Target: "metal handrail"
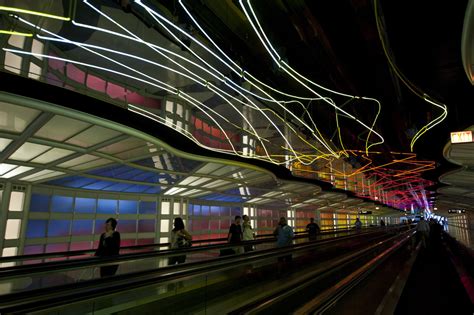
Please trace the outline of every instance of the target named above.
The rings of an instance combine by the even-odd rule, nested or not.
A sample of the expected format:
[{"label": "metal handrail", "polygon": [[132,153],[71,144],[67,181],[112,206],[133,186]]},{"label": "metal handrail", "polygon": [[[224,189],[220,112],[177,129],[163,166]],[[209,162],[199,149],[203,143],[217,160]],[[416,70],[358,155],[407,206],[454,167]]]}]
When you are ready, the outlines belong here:
[{"label": "metal handrail", "polygon": [[[35,254],[20,255],[14,256],[0,257],[0,263],[11,262],[26,260],[39,260],[48,258],[81,256],[87,254],[95,253],[96,249],[87,249],[85,250],[81,250],[67,251],[47,253]],[[119,249],[121,250],[140,250],[149,248],[162,247],[168,247],[172,244],[168,242],[166,243],[157,243],[140,245],[124,246]],[[217,238],[213,239],[208,239],[191,241],[192,244],[227,242],[227,238]],[[342,229],[340,230],[329,230],[321,231],[320,235],[331,234],[351,231],[353,229]],[[273,234],[264,234],[255,236],[258,238],[274,238]],[[294,232],[299,237],[302,235],[306,235],[307,232]]]},{"label": "metal handrail", "polygon": [[[0,269],[0,279],[18,277],[23,277],[41,272],[50,272],[54,269],[54,272],[90,267],[104,266],[118,264],[131,260],[155,258],[162,258],[180,255],[184,255],[211,250],[217,250],[231,248],[238,246],[249,245],[256,245],[269,242],[274,242],[273,238],[263,240],[249,241],[236,244],[232,244],[228,243],[202,246],[182,249],[169,249],[169,250],[122,254],[114,256],[98,257],[92,256],[80,259],[60,261],[55,261],[32,265],[25,265],[6,267]],[[318,240],[310,242],[316,244],[325,244],[332,241],[342,240],[346,238],[354,237],[354,235],[346,235],[324,240]],[[366,232],[358,233],[357,236],[369,234],[378,232],[378,229]],[[293,246],[298,246],[303,244],[297,244]]]},{"label": "metal handrail", "polygon": [[[308,242],[301,244],[297,244],[280,248],[275,248],[258,251],[249,252],[244,254],[221,257],[205,261],[201,261],[172,266],[168,266],[156,269],[125,274],[107,278],[89,280],[81,283],[68,284],[44,289],[37,289],[26,292],[13,293],[1,296],[0,309],[1,312],[9,312],[13,310],[22,312],[30,311],[39,307],[51,307],[85,299],[96,297],[103,296],[105,292],[109,294],[153,284],[159,284],[194,275],[195,276],[204,275],[208,273],[248,265],[250,260],[254,262],[286,255],[315,249],[319,246],[334,242],[343,240],[349,237],[345,236],[329,240]],[[376,234],[377,232],[360,233],[355,236]]]},{"label": "metal handrail", "polygon": [[379,242],[350,255],[337,260],[328,266],[324,266],[304,275],[295,282],[284,284],[286,285],[280,287],[278,291],[271,295],[252,302],[229,313],[230,314],[258,314],[263,311],[268,307],[284,300],[285,299],[297,294],[306,288],[311,287],[316,282],[325,277],[330,273],[335,272],[359,258],[375,250],[385,244],[406,235],[414,233],[413,228],[399,235],[395,235],[383,241]]}]

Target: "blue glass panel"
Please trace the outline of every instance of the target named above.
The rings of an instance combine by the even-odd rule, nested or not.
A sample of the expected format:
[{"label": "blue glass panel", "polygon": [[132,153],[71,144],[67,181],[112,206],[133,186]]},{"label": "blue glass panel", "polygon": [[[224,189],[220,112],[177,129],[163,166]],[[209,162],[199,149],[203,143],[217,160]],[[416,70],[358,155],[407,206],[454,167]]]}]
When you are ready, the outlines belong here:
[{"label": "blue glass panel", "polygon": [[188,208],[187,211],[188,215],[194,215],[194,211],[193,208],[194,210],[194,205],[192,204],[188,204]]},{"label": "blue glass panel", "polygon": [[241,208],[239,207],[232,207],[231,210],[231,216],[241,215]]},{"label": "blue glass panel", "polygon": [[121,192],[127,189],[131,186],[131,184],[119,183],[115,183],[112,185],[103,188],[104,191],[112,191]]},{"label": "blue glass panel", "polygon": [[72,212],[73,204],[73,197],[61,196],[54,195],[53,197],[52,195],[52,200],[51,211],[54,212]]},{"label": "blue glass panel", "polygon": [[96,182],[89,185],[82,187],[86,189],[96,190],[100,190],[104,189],[104,188],[112,185],[116,183],[114,182],[109,181],[105,181],[99,180],[101,181],[96,181]]},{"label": "blue glass panel", "polygon": [[98,213],[112,214],[116,214],[117,208],[117,200],[103,199],[98,199],[97,212]]},{"label": "blue glass panel", "polygon": [[67,220],[50,220],[48,226],[48,237],[65,236],[71,235],[70,234],[70,225],[71,221]]},{"label": "blue glass panel", "polygon": [[104,232],[105,232],[105,223],[107,219],[98,219],[100,220],[95,220],[95,225],[94,234],[99,234],[99,235]]},{"label": "blue glass panel", "polygon": [[145,158],[147,159],[140,160],[133,162],[139,165],[145,166],[152,167],[154,168],[155,166],[154,162],[152,158]]},{"label": "blue glass panel", "polygon": [[128,171],[123,173],[119,175],[119,178],[124,179],[133,179],[134,177],[135,176],[143,172],[143,170],[131,168]]},{"label": "blue glass panel", "polygon": [[144,192],[147,188],[148,190],[149,186],[139,185],[133,185],[123,191],[126,192],[130,192],[139,193]]},{"label": "blue glass panel", "polygon": [[193,215],[199,216],[200,215],[201,215],[200,211],[200,207],[202,206],[198,205],[194,205],[193,207],[194,211],[193,209]]},{"label": "blue glass panel", "polygon": [[132,200],[119,200],[119,213],[122,214],[135,214],[137,213],[138,201]]},{"label": "blue glass panel", "polygon": [[86,235],[90,235],[92,234],[93,226],[93,220],[74,220],[73,222],[72,231],[72,235],[75,236]]},{"label": "blue glass panel", "polygon": [[137,222],[136,220],[120,220],[118,221],[117,230],[120,231],[122,233],[136,233],[137,227],[136,228]]},{"label": "blue glass panel", "polygon": [[152,186],[146,190],[145,193],[153,194],[157,194],[159,193],[161,189],[158,187],[154,187]]},{"label": "blue glass panel", "polygon": [[39,238],[44,237],[46,236],[46,232],[47,220],[35,220],[29,219],[31,220],[28,220],[26,236],[28,238]]},{"label": "blue glass panel", "polygon": [[96,179],[88,178],[77,176],[76,178],[72,180],[65,183],[64,182],[64,186],[78,188],[88,185],[97,181]]},{"label": "blue glass panel", "polygon": [[138,223],[138,232],[140,233],[151,232],[155,232],[155,220],[139,220]]},{"label": "blue glass panel", "polygon": [[156,214],[156,209],[157,207],[156,202],[148,201],[140,201],[139,206],[139,213],[142,214]]},{"label": "blue glass panel", "polygon": [[220,208],[222,207],[216,206],[211,206],[211,215],[215,216],[219,216],[220,214]]},{"label": "blue glass panel", "polygon": [[63,178],[62,178],[46,182],[48,183],[46,184],[56,185],[60,186],[73,187],[77,188],[92,183],[96,181],[96,179],[87,178],[80,176],[71,176]]},{"label": "blue glass panel", "polygon": [[208,194],[210,195],[203,196],[198,199],[207,200],[209,200],[227,202],[242,202],[246,201],[240,196],[231,196],[219,194]]},{"label": "blue glass panel", "polygon": [[30,212],[48,212],[49,210],[49,206],[50,196],[48,195],[32,194],[31,198],[30,207]]},{"label": "blue glass panel", "polygon": [[221,207],[220,211],[220,215],[223,216],[229,216],[231,212],[229,207]]},{"label": "blue glass panel", "polygon": [[150,182],[150,183],[157,182],[157,174],[152,172],[141,172],[143,173],[134,176],[133,179],[133,180],[137,181]]},{"label": "blue glass panel", "polygon": [[75,200],[75,212],[84,213],[95,213],[96,207],[96,199],[88,198],[81,198],[77,197]]}]

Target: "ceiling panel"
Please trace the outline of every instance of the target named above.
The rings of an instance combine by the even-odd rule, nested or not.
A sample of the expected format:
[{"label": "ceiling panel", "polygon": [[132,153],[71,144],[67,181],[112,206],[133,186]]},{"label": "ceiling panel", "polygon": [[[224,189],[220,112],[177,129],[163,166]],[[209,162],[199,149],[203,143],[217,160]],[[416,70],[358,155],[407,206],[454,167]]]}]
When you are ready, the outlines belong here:
[{"label": "ceiling panel", "polygon": [[100,158],[94,155],[86,154],[70,160],[66,162],[59,164],[58,167],[67,168],[91,161],[98,159]]},{"label": "ceiling panel", "polygon": [[17,167],[17,165],[5,163],[0,163],[0,176],[7,173],[8,172],[13,169]]},{"label": "ceiling panel", "polygon": [[57,171],[45,169],[38,172],[28,176],[21,178],[21,180],[29,181],[32,182],[40,180],[42,180],[53,177],[58,176],[65,174],[64,172]]},{"label": "ceiling panel", "polygon": [[43,145],[27,142],[26,142],[15,151],[9,158],[9,159],[19,161],[29,161],[34,158],[50,149],[51,149],[51,147]]},{"label": "ceiling panel", "polygon": [[0,102],[0,130],[12,132],[16,133],[20,133],[24,131],[27,127],[40,113],[40,111],[33,109],[25,107],[10,104],[4,102]]},{"label": "ceiling panel", "polygon": [[74,153],[74,151],[67,150],[59,148],[54,148],[42,154],[31,161],[32,162],[42,164],[47,164],[55,161],[59,159],[70,155]]},{"label": "ceiling panel", "polygon": [[87,148],[118,136],[122,133],[110,129],[98,126],[93,126],[89,128],[71,138],[66,141],[66,143],[73,144],[82,147]]},{"label": "ceiling panel", "polygon": [[79,133],[87,128],[92,125],[88,123],[74,119],[62,116],[55,116],[50,120],[39,130],[35,133],[35,137],[43,138],[57,141],[62,142],[67,139]]},{"label": "ceiling panel", "polygon": [[12,141],[11,139],[1,138],[0,139],[0,152],[2,152]]},{"label": "ceiling panel", "polygon": [[144,152],[150,152],[148,147],[147,142],[144,141],[133,137],[130,137],[126,139],[112,144],[104,147],[98,150],[100,152],[106,153],[112,155],[114,155],[118,153],[130,151],[130,150],[138,148],[144,148]]},{"label": "ceiling panel", "polygon": [[25,172],[29,171],[33,169],[33,167],[21,166],[19,166],[2,175],[1,176],[1,177],[6,178],[10,178],[21,174]]},{"label": "ceiling panel", "polygon": [[93,160],[93,161],[81,164],[71,167],[72,170],[80,171],[85,170],[96,167],[101,166],[108,164],[115,163],[112,161],[107,159],[101,158],[99,159]]}]

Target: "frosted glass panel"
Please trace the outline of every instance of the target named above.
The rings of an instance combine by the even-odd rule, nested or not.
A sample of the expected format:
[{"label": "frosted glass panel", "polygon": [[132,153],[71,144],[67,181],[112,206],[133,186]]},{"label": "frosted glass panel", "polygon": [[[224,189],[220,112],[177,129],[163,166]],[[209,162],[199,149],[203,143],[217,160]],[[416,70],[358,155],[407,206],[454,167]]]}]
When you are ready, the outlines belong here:
[{"label": "frosted glass panel", "polygon": [[39,238],[44,237],[46,236],[46,232],[47,220],[34,220],[30,219],[28,220],[26,236],[28,238]]},{"label": "frosted glass panel", "polygon": [[[2,253],[2,257],[6,257],[15,256],[17,255],[18,249],[17,247],[7,247],[3,249]],[[15,262],[11,262],[7,263],[0,263],[0,267],[10,267],[15,265]]]},{"label": "frosted glass panel", "polygon": [[173,214],[175,215],[179,215],[180,213],[180,203],[178,202],[174,202],[173,207]]},{"label": "frosted glass panel", "polygon": [[72,151],[59,148],[54,148],[50,150],[32,160],[35,163],[46,164],[54,161],[67,156],[75,152]]},{"label": "frosted glass panel", "polygon": [[92,234],[93,226],[93,220],[75,220],[73,221],[72,230],[72,235],[75,236],[86,235],[90,235]]},{"label": "frosted glass panel", "polygon": [[1,138],[0,139],[0,152],[4,150],[12,141],[11,139]]},{"label": "frosted glass panel", "polygon": [[94,213],[96,208],[96,199],[88,198],[76,198],[75,203],[75,212],[84,213]]},{"label": "frosted glass panel", "polygon": [[136,233],[137,227],[137,221],[135,220],[119,220],[118,222],[117,229],[119,232],[124,233]]},{"label": "frosted glass panel", "polygon": [[139,220],[138,223],[138,232],[141,233],[150,232],[154,232],[155,230],[155,220]]},{"label": "frosted glass panel", "polygon": [[21,220],[19,219],[8,219],[7,222],[5,234],[5,239],[18,239],[19,237],[21,225]]},{"label": "frosted glass panel", "polygon": [[139,208],[139,213],[142,214],[156,214],[156,202],[144,201],[140,201]]},{"label": "frosted glass panel", "polygon": [[16,191],[12,191],[10,197],[9,211],[23,211],[25,193],[23,192]]},{"label": "frosted glass panel", "polygon": [[[45,138],[59,141],[63,141],[69,138],[90,126],[90,124],[73,119],[61,116],[55,116],[47,123],[37,132],[36,131],[35,137]],[[61,130],[61,133],[57,132],[57,130]]]},{"label": "frosted glass panel", "polygon": [[97,212],[100,213],[112,214],[116,214],[117,206],[117,200],[101,199],[98,200]]},{"label": "frosted glass panel", "polygon": [[71,221],[67,220],[51,220],[49,221],[48,230],[48,237],[53,237],[66,236],[70,235],[70,227]]},{"label": "frosted glass panel", "polygon": [[37,110],[24,107],[17,106],[2,102],[0,102],[0,129],[5,131],[9,131],[18,133],[23,132],[26,127],[37,117],[40,112]]},{"label": "frosted glass panel", "polygon": [[33,194],[31,195],[30,208],[30,212],[48,212],[49,210],[49,200],[50,196],[45,195]]},{"label": "frosted glass panel", "polygon": [[138,202],[134,200],[119,200],[119,213],[122,214],[136,214],[137,212],[137,210]]},{"label": "frosted glass panel", "polygon": [[53,196],[52,199],[51,211],[54,212],[72,212],[73,202],[73,197],[63,196]]},{"label": "frosted glass panel", "polygon": [[161,214],[167,215],[170,214],[170,202],[166,201],[163,201],[161,207]]},{"label": "frosted glass panel", "polygon": [[160,231],[163,233],[168,233],[169,231],[169,220],[165,219],[163,219],[162,221],[161,219],[160,226]]},{"label": "frosted glass panel", "polygon": [[33,143],[26,142],[11,155],[10,158],[12,160],[24,161],[28,161],[48,150],[52,147]]}]

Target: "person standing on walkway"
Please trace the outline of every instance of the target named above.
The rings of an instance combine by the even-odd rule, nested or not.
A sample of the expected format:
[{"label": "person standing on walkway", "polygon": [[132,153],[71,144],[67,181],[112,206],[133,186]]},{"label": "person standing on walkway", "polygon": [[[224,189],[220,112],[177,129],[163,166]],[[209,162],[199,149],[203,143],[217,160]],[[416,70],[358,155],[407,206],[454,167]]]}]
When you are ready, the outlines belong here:
[{"label": "person standing on walkway", "polygon": [[[255,234],[250,222],[250,219],[248,215],[243,215],[243,222],[242,226],[243,232],[243,240],[244,242],[249,241],[253,241],[255,238]],[[244,245],[244,252],[252,251],[253,249],[253,245],[249,244],[248,245]]]},{"label": "person standing on walkway", "polygon": [[[283,247],[287,246],[292,245],[294,235],[293,228],[287,224],[287,221],[285,217],[281,217],[278,225],[273,232],[277,239],[277,247]],[[282,274],[283,267],[291,262],[292,258],[292,254],[288,254],[290,255],[286,255],[278,257],[278,275]]]},{"label": "person standing on walkway", "polygon": [[[228,242],[232,244],[238,244],[240,245],[243,239],[243,235],[241,223],[241,217],[237,215],[236,217],[235,215],[234,223],[232,223],[229,229],[228,238]],[[241,253],[241,246],[234,246],[233,251],[237,254]]]},{"label": "person standing on walkway", "polygon": [[428,223],[424,218],[425,217],[421,217],[419,222],[418,223],[416,228],[418,237],[421,242],[422,245],[425,249],[427,246],[430,229],[430,227]]},{"label": "person standing on walkway", "polygon": [[[191,243],[192,237],[191,235],[185,228],[183,220],[181,217],[176,217],[174,220],[174,227],[171,233],[171,249],[183,249],[191,247]],[[181,264],[185,262],[186,258],[186,255],[181,255],[177,256],[173,256],[169,258],[169,265]]]},{"label": "person standing on walkway", "polygon": [[[108,218],[105,223],[105,232],[101,234],[98,246],[94,256],[103,257],[113,256],[119,254],[121,238],[120,237],[120,233],[117,231],[115,231],[117,224],[117,220],[113,218]],[[110,266],[104,266],[100,267],[100,277],[114,276],[117,271],[119,265],[112,265]]]},{"label": "person standing on walkway", "polygon": [[314,222],[314,218],[310,218],[310,223],[306,226],[306,230],[308,234],[308,238],[311,242],[311,240],[316,240],[317,236],[320,232],[320,228],[317,223]]},{"label": "person standing on walkway", "polygon": [[362,223],[359,218],[356,218],[355,225],[354,223],[354,227],[358,233],[359,232],[360,232],[362,227]]}]

